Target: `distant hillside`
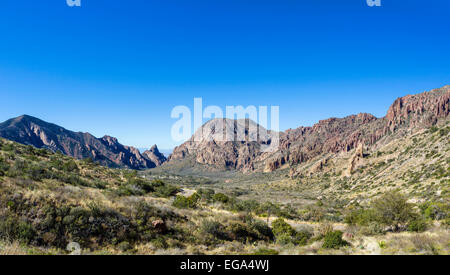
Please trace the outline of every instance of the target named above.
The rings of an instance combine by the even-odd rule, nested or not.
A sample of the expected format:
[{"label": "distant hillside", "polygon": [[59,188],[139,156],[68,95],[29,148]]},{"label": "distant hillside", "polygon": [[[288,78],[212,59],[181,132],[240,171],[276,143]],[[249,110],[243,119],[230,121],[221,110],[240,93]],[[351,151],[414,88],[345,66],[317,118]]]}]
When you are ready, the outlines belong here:
[{"label": "distant hillside", "polygon": [[[324,120],[311,127],[301,127],[281,133],[279,150],[274,153],[265,153],[259,148],[263,145],[270,143],[273,138],[268,130],[269,135],[259,137],[258,141],[247,142],[233,141],[220,141],[217,134],[208,135],[203,139],[193,139],[198,132],[190,140],[174,149],[173,153],[170,157],[167,165],[176,164],[184,160],[212,166],[219,168],[236,169],[244,172],[255,171],[261,171],[270,172],[282,168],[290,168],[295,170],[297,166],[310,161],[317,157],[351,151],[359,146],[376,147],[402,137],[436,125],[446,124],[449,115],[450,85],[442,88],[415,95],[410,95],[397,99],[389,109],[386,116],[382,118],[377,118],[370,114],[363,113],[342,118],[332,118]],[[237,132],[249,129],[243,122],[226,120],[226,128]],[[201,130],[216,131],[219,120],[215,119],[205,124]],[[292,175],[298,174],[293,170]]]},{"label": "distant hillside", "polygon": [[0,124],[0,137],[24,144],[36,147],[49,149],[55,152],[59,151],[65,154],[79,159],[90,158],[98,163],[112,167],[127,167],[133,169],[153,168],[160,165],[165,161],[165,157],[160,154],[156,146],[142,154],[136,148],[120,144],[116,138],[108,136],[97,138],[88,133],[76,132],[71,131],[57,125],[46,122],[31,116],[24,115],[19,117],[8,120]]}]

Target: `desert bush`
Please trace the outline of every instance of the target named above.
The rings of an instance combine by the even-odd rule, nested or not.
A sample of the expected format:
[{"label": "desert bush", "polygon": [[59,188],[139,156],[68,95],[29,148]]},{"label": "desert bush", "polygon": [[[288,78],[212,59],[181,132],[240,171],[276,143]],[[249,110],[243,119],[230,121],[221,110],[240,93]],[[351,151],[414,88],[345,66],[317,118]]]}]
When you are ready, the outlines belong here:
[{"label": "desert bush", "polygon": [[282,218],[278,218],[278,219],[272,222],[272,228],[273,234],[277,237],[283,234],[287,234],[291,236],[295,234],[295,230],[287,223]]},{"label": "desert bush", "polygon": [[372,206],[376,220],[385,225],[393,226],[396,231],[399,229],[399,225],[408,223],[414,216],[413,206],[407,202],[407,198],[403,195],[397,191],[393,191],[384,194],[384,195],[372,203]]},{"label": "desert bush", "polygon": [[187,209],[188,208],[197,208],[200,197],[197,193],[195,193],[189,197],[182,196],[180,195],[176,196],[172,204],[174,207]]},{"label": "desert bush", "polygon": [[379,223],[375,221],[371,221],[367,226],[362,226],[360,230],[360,232],[362,235],[371,236],[377,235],[381,235],[385,233],[383,226]]},{"label": "desert bush", "polygon": [[281,218],[279,218],[272,223],[272,229],[277,242],[284,245],[289,244],[302,245],[306,245],[308,241],[312,235],[309,231],[303,230],[298,232],[294,229],[287,223]]},{"label": "desert bush", "polygon": [[145,179],[137,177],[133,177],[134,173],[128,173],[123,177],[127,178],[127,182],[119,186],[115,192],[120,196],[139,196],[144,195],[150,193],[158,197],[169,197],[175,195],[179,190],[177,187],[167,184],[160,180],[149,181]]},{"label": "desert bush", "polygon": [[274,235],[271,228],[264,222],[256,219],[249,222],[250,228],[258,234],[260,239],[272,240],[274,236]]},{"label": "desert bush", "polygon": [[3,150],[7,152],[11,152],[15,150],[15,149],[14,145],[10,143],[7,143],[2,146],[2,150]]},{"label": "desert bush", "polygon": [[427,219],[438,220],[442,220],[449,216],[450,210],[450,205],[448,204],[440,203],[428,202],[419,206],[422,215]]},{"label": "desert bush", "polygon": [[317,229],[317,236],[319,237],[323,237],[334,230],[333,225],[330,223],[321,223]]},{"label": "desert bush", "polygon": [[376,219],[374,211],[371,209],[358,209],[350,211],[344,218],[345,223],[349,224],[350,225],[356,225],[367,226],[368,224]]},{"label": "desert bush", "polygon": [[0,176],[4,176],[7,172],[9,169],[9,165],[1,156],[0,159]]},{"label": "desert bush", "polygon": [[200,233],[205,233],[212,237],[212,240],[229,240],[229,237],[225,230],[225,227],[219,222],[214,220],[206,219],[204,220],[203,220],[201,225],[200,228]]},{"label": "desert bush", "polygon": [[166,249],[168,248],[168,244],[165,238],[161,236],[158,236],[158,237],[152,240],[151,243],[155,248],[160,249]]},{"label": "desert bush", "polygon": [[35,230],[32,225],[24,221],[20,221],[13,217],[4,217],[0,219],[0,239],[4,239],[10,241],[18,240],[28,245],[33,239],[36,234]]},{"label": "desert bush", "polygon": [[227,209],[230,211],[237,212],[247,212],[247,213],[251,212],[255,212],[255,214],[259,214],[258,208],[259,210],[260,205],[257,201],[253,200],[239,200],[234,198],[230,198]]},{"label": "desert bush", "polygon": [[167,184],[159,180],[155,180],[151,182],[152,187],[153,185],[154,192],[153,194],[158,197],[162,197],[167,198],[173,196],[177,193],[179,192],[179,188],[169,184]]},{"label": "desert bush", "polygon": [[197,190],[197,193],[202,197],[200,198],[207,200],[205,201],[209,201],[212,200],[215,193],[216,192],[212,189],[205,189],[201,188]]},{"label": "desert bush", "polygon": [[214,202],[218,202],[226,204],[227,203],[230,201],[230,198],[224,194],[222,193],[217,193],[215,194],[214,194],[212,198]]},{"label": "desert bush", "polygon": [[342,239],[343,233],[342,231],[334,231],[327,233],[324,237],[324,241],[322,246],[323,248],[334,249],[338,249],[342,247],[350,245],[349,244],[349,243]]},{"label": "desert bush", "polygon": [[436,126],[431,126],[433,127],[430,127],[429,131],[432,133],[434,133],[438,131],[440,129]]},{"label": "desert bush", "polygon": [[68,160],[70,161],[65,161],[62,165],[62,170],[66,172],[78,172],[79,170],[79,169],[75,161],[73,160]]},{"label": "desert bush", "polygon": [[309,220],[317,222],[321,221],[324,217],[325,216],[324,209],[320,206],[315,205],[311,205],[307,207],[308,213],[308,214],[307,220]]},{"label": "desert bush", "polygon": [[125,252],[131,250],[133,248],[131,244],[129,242],[125,241],[120,243],[119,243],[117,247],[120,251]]},{"label": "desert bush", "polygon": [[294,244],[302,246],[307,244],[309,239],[312,237],[312,234],[308,231],[303,230],[301,231],[296,232],[294,236],[293,237],[293,242]]},{"label": "desert bush", "polygon": [[227,226],[225,230],[228,234],[229,235],[231,240],[236,240],[242,242],[250,241],[254,241],[259,239],[259,237],[258,233],[252,230],[247,224],[240,222],[232,222]]},{"label": "desert bush", "polygon": [[413,232],[423,232],[427,230],[428,224],[426,220],[424,218],[420,217],[416,217],[416,218],[410,221],[408,225],[408,231]]}]

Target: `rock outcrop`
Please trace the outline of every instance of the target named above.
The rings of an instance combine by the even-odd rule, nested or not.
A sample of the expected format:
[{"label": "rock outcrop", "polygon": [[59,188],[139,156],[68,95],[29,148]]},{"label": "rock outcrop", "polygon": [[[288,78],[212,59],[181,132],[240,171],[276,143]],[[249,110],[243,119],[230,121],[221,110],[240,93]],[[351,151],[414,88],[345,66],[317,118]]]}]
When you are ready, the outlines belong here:
[{"label": "rock outcrop", "polygon": [[355,171],[357,167],[359,162],[364,158],[364,146],[361,142],[356,149],[354,154],[353,155],[350,159],[348,167],[346,172],[346,176],[351,176]]},{"label": "rock outcrop", "polygon": [[269,146],[275,134],[247,119],[240,120],[222,119],[213,119],[205,124],[199,129],[196,132],[190,140],[180,146],[175,148],[168,161],[179,160],[189,157],[195,159],[198,163],[210,165],[223,169],[237,169],[243,171],[250,171],[254,170],[254,162],[263,150],[264,146]]},{"label": "rock outcrop", "polygon": [[160,152],[157,146],[158,145],[154,145],[151,149],[147,150],[146,151],[142,153],[142,156],[152,161],[156,166],[160,166],[167,160],[165,156],[161,153]]}]

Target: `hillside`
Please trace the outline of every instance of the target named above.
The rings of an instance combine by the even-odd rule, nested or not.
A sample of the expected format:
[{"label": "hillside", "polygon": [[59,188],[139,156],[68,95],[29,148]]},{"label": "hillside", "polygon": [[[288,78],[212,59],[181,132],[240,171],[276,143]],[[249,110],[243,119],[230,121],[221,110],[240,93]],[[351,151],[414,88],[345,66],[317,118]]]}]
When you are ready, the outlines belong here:
[{"label": "hillside", "polygon": [[[317,157],[348,152],[360,145],[369,148],[375,148],[393,140],[400,139],[406,135],[416,133],[435,125],[445,124],[450,113],[450,85],[442,88],[415,95],[410,95],[397,99],[389,109],[385,117],[377,118],[370,114],[363,113],[342,118],[332,118],[321,121],[311,127],[300,127],[280,134],[280,145],[276,153],[265,153],[260,149],[261,145],[270,143],[273,137],[267,130],[262,129],[263,135],[259,136],[257,142],[240,141],[220,141],[217,135],[206,135],[207,139],[194,139],[198,132],[188,141],[175,149],[167,164],[168,165],[184,159],[190,160],[194,159],[196,163],[209,165],[224,169],[234,169],[244,172],[260,171],[270,172],[282,168],[296,169],[297,166],[307,163]],[[248,126],[242,123],[226,120],[224,131],[249,133]],[[209,131],[219,129],[218,120],[213,120],[204,125],[199,131],[205,130]],[[263,128],[257,125],[258,130]],[[244,137],[248,140],[248,136]]]},{"label": "hillside", "polygon": [[[233,195],[231,186],[226,194],[220,193],[220,185],[205,184],[210,187],[194,190],[161,181],[162,175],[139,176],[136,171],[106,168],[87,160],[81,161],[43,149],[39,149],[0,139],[0,254],[67,254],[66,245],[75,243],[82,248],[74,252],[85,254],[405,254],[448,254],[449,222],[448,169],[444,174],[434,173],[431,178],[440,177],[442,181],[431,186],[440,186],[436,193],[423,202],[406,203],[409,194],[385,190],[361,205],[340,192],[330,193],[334,196],[319,198],[308,197],[299,189],[283,189],[284,194],[301,197],[307,202],[300,206],[277,203],[268,196],[264,199],[260,193],[276,195],[277,186],[269,184],[262,191],[256,183],[252,195],[259,199],[246,199],[245,194]],[[440,128],[423,134],[436,140],[439,145],[449,128]],[[402,210],[402,219],[393,221],[382,218],[387,213],[394,214]],[[328,190],[320,185],[315,184],[321,190]],[[179,177],[181,183],[187,178]],[[309,189],[307,184],[302,191]]]},{"label": "hillside", "polygon": [[97,138],[88,133],[74,132],[54,124],[48,123],[39,119],[30,116],[25,115],[11,119],[0,124],[0,136],[7,139],[38,148],[45,148],[55,152],[59,151],[66,155],[74,157],[78,159],[89,158],[103,165],[114,167],[126,167],[134,169],[153,168],[160,165],[165,161],[165,157],[160,154],[156,146],[142,154],[136,148],[120,144],[116,138],[108,136],[101,138]]}]

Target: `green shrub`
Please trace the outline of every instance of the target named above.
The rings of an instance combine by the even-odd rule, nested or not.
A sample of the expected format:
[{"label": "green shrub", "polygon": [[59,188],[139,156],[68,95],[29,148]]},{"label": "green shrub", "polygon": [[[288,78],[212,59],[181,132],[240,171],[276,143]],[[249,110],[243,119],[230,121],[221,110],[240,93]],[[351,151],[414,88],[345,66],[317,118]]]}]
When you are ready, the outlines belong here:
[{"label": "green shrub", "polygon": [[342,239],[343,233],[342,231],[335,231],[327,233],[324,237],[323,248],[334,249],[338,249],[344,246],[348,246],[350,244],[349,243]]},{"label": "green shrub", "polygon": [[224,227],[220,222],[212,220],[206,219],[202,222],[200,229],[201,232],[204,233],[208,234],[214,238],[212,239],[224,240],[228,240],[229,238],[227,233],[225,232]]},{"label": "green shrub", "polygon": [[383,226],[378,223],[379,222],[374,221],[372,222],[370,222],[367,226],[363,226],[360,231],[361,233],[361,234],[369,236],[377,235],[381,235],[385,233]]},{"label": "green shrub", "polygon": [[9,152],[11,152],[15,150],[14,145],[10,143],[7,143],[3,145],[2,150]]},{"label": "green shrub", "polygon": [[180,191],[179,190],[177,187],[167,184],[164,183],[164,182],[156,180],[157,181],[153,181],[152,183],[154,190],[154,194],[155,196],[167,198],[173,196]]},{"label": "green shrub", "polygon": [[219,202],[224,203],[224,204],[229,202],[230,200],[230,198],[224,194],[220,193],[216,193],[218,194],[214,194],[212,198],[214,202]]},{"label": "green shrub", "polygon": [[272,222],[272,230],[275,237],[282,236],[280,235],[286,234],[290,236],[294,235],[295,234],[295,230],[287,223],[282,218],[278,218],[278,219]]},{"label": "green shrub", "polygon": [[158,238],[152,240],[151,243],[156,247],[154,248],[161,249],[167,249],[168,247],[168,245],[164,237],[160,236],[156,237]]},{"label": "green shrub", "polygon": [[64,162],[62,166],[62,170],[66,172],[78,172],[79,170],[78,166],[77,165],[74,160],[71,160]]},{"label": "green shrub", "polygon": [[312,236],[312,235],[310,232],[306,231],[298,231],[300,232],[295,232],[297,233],[293,236],[293,240],[294,244],[302,246],[306,245],[308,241]]},{"label": "green shrub", "polygon": [[437,126],[433,126],[430,128],[430,132],[433,133],[437,132],[439,129]]},{"label": "green shrub", "polygon": [[259,237],[258,233],[252,230],[247,224],[240,222],[233,222],[226,227],[226,232],[228,232],[230,237],[230,239],[235,240],[242,242],[250,241],[254,241],[259,239]]},{"label": "green shrub", "polygon": [[403,195],[397,191],[393,191],[385,194],[381,197],[373,202],[372,206],[376,219],[381,223],[389,226],[393,226],[398,231],[399,225],[408,223],[414,216],[413,206],[407,202],[407,198]]},{"label": "green shrub", "polygon": [[129,242],[125,241],[123,242],[122,242],[117,246],[120,251],[125,252],[131,250],[133,247]]},{"label": "green shrub", "polygon": [[189,197],[182,196],[180,195],[176,196],[172,204],[174,207],[187,209],[188,208],[197,208],[200,197],[197,193],[195,193]]},{"label": "green shrub", "polygon": [[420,233],[426,231],[428,224],[426,220],[422,218],[419,217],[411,221],[410,222],[408,225],[408,231],[412,232],[416,232]]},{"label": "green shrub", "polygon": [[36,233],[32,225],[26,222],[22,221],[17,225],[16,234],[16,238],[28,244],[29,243],[32,241]]},{"label": "green shrub", "polygon": [[276,241],[278,244],[283,245],[294,244],[295,242],[292,236],[287,233],[281,233],[283,234],[278,234],[276,237]]},{"label": "green shrub", "polygon": [[264,222],[260,220],[255,220],[257,219],[250,221],[250,228],[259,234],[259,238],[261,239],[265,239],[272,240],[274,236],[274,235],[271,228]]},{"label": "green shrub", "polygon": [[7,217],[0,217],[0,239],[11,240],[13,240],[15,236],[15,232],[17,221],[14,219],[10,217],[6,218]]},{"label": "green shrub", "polygon": [[32,225],[24,221],[19,221],[11,216],[7,218],[0,218],[0,239],[4,239],[12,241],[15,240],[19,240],[24,243],[28,244],[32,241],[36,234],[36,232]]},{"label": "green shrub", "polygon": [[302,245],[306,245],[309,239],[311,238],[312,234],[305,230],[298,232],[294,229],[287,223],[281,217],[272,223],[272,230],[277,242],[284,245],[289,244]]},{"label": "green shrub", "polygon": [[350,225],[356,225],[367,226],[368,224],[376,219],[375,215],[373,210],[369,209],[370,210],[362,209],[357,209],[350,212],[346,215],[344,219],[345,223],[349,224]]},{"label": "green shrub", "polygon": [[441,137],[443,137],[447,135],[448,135],[448,134],[450,131],[450,127],[448,127],[440,129],[439,133]]},{"label": "green shrub", "polygon": [[216,192],[212,189],[206,189],[200,188],[202,189],[198,189],[197,192],[201,197],[203,199],[208,200],[206,201],[212,200],[213,197],[215,193]]},{"label": "green shrub", "polygon": [[442,220],[449,216],[450,210],[450,205],[448,204],[440,203],[428,202],[423,204],[419,207],[423,216],[427,219],[436,220]]}]

